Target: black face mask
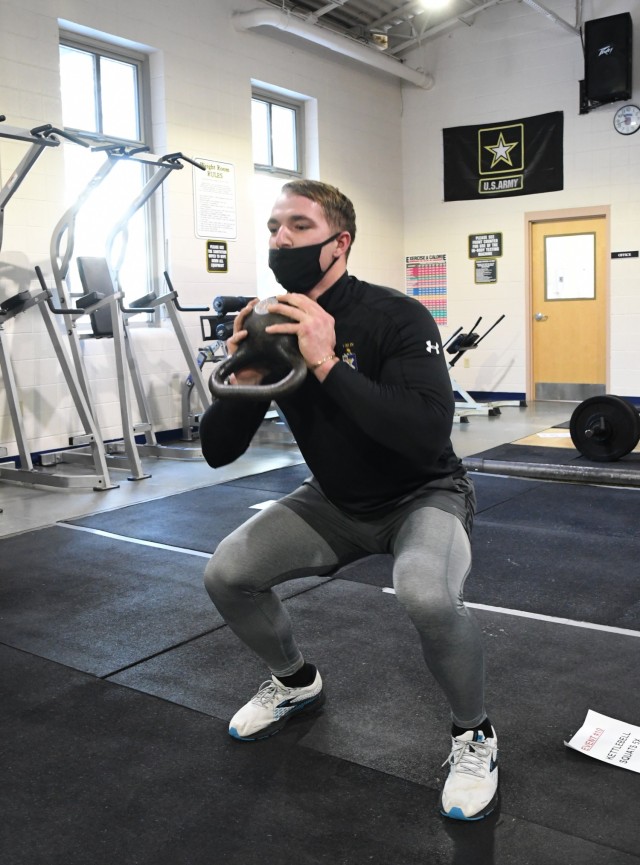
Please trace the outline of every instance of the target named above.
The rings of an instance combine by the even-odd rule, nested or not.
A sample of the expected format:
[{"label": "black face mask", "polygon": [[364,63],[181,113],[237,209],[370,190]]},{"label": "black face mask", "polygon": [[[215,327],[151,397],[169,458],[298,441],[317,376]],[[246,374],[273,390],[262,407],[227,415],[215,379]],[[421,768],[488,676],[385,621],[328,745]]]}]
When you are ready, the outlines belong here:
[{"label": "black face mask", "polygon": [[320,266],[319,260],[321,251],[324,246],[339,237],[340,231],[323,242],[306,246],[289,248],[269,249],[269,266],[273,272],[277,281],[288,292],[307,293],[313,289],[338,259],[334,258],[328,268],[323,271]]}]

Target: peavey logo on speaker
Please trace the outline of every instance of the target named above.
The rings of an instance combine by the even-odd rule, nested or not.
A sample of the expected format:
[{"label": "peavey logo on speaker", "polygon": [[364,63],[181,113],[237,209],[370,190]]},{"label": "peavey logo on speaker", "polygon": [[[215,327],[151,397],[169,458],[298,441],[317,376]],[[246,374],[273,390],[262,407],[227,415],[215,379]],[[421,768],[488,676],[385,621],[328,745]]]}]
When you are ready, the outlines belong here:
[{"label": "peavey logo on speaker", "polygon": [[607,45],[603,46],[599,49],[598,56],[602,56],[609,55],[613,54],[614,47],[611,43]]},{"label": "peavey logo on speaker", "polygon": [[563,186],[563,112],[554,112],[547,114],[513,120],[499,124],[459,127],[443,129],[444,197],[447,201],[530,194],[560,190]]}]

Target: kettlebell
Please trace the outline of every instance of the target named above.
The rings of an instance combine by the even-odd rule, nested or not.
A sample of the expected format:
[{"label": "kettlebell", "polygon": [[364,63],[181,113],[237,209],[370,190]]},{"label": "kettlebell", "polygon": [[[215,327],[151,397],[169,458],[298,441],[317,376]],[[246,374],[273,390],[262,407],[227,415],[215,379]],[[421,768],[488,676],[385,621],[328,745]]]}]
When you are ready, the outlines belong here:
[{"label": "kettlebell", "polygon": [[[268,305],[277,302],[273,296],[258,302],[244,320],[243,326],[247,331],[247,336],[241,343],[236,352],[217,365],[209,380],[209,390],[215,398],[232,398],[270,400],[290,394],[301,385],[307,374],[306,364],[299,350],[296,336],[291,334],[274,334],[266,332],[266,327],[276,324],[290,323],[291,319],[286,316],[268,311]],[[280,380],[274,383],[262,385],[241,385],[225,384],[226,379],[232,374],[249,367],[265,367],[275,373],[282,369],[289,371]]]}]

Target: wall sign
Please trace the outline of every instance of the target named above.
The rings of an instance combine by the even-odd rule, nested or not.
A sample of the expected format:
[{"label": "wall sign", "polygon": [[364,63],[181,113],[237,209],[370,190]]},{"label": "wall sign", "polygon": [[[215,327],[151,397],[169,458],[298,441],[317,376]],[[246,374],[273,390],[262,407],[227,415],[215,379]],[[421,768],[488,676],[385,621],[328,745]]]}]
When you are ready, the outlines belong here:
[{"label": "wall sign", "polygon": [[195,227],[196,237],[203,238],[217,237],[235,240],[237,234],[236,221],[235,178],[235,166],[231,164],[198,157],[197,161],[204,167],[204,171],[193,168]]},{"label": "wall sign", "polygon": [[496,259],[487,259],[480,259],[475,261],[475,283],[480,284],[497,283],[497,263]]},{"label": "wall sign", "polygon": [[208,240],[206,243],[206,250],[207,272],[212,273],[228,273],[228,245],[226,241],[220,240]]},{"label": "wall sign", "polygon": [[472,259],[483,257],[487,257],[502,256],[502,233],[486,233],[488,234],[468,235],[469,246],[468,257]]},{"label": "wall sign", "polygon": [[632,250],[630,251],[620,251],[611,253],[611,259],[635,258],[639,257],[639,250]]}]

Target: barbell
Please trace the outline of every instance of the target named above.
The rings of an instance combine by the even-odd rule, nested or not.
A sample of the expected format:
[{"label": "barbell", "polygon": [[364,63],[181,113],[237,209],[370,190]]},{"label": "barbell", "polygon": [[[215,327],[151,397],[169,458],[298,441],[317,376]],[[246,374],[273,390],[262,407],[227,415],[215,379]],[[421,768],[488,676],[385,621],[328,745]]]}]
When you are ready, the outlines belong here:
[{"label": "barbell", "polygon": [[633,404],[621,397],[614,395],[603,395],[588,398],[578,405],[572,414],[570,421],[570,434],[574,445],[581,454],[587,458],[596,461],[608,462],[617,460],[629,453],[637,446],[640,440],[640,415]]},{"label": "barbell", "polygon": [[[266,327],[276,324],[291,323],[292,319],[280,314],[268,312],[268,305],[277,301],[272,297],[258,302],[244,319],[243,326],[247,331],[247,336],[240,344],[237,351],[216,366],[209,380],[209,390],[215,398],[257,399],[268,401],[288,395],[301,385],[307,375],[307,367],[298,347],[297,337],[292,334],[272,334],[266,332]],[[240,385],[228,383],[227,379],[233,374],[248,368],[265,368],[269,375],[282,375],[279,381],[258,385]]]}]

